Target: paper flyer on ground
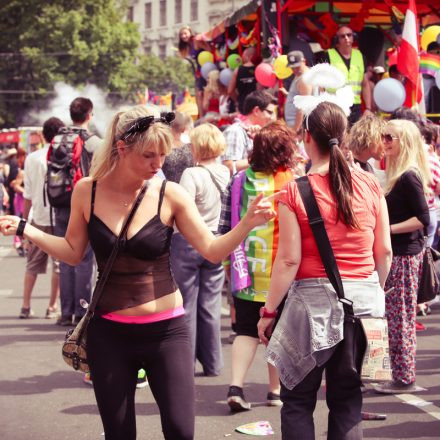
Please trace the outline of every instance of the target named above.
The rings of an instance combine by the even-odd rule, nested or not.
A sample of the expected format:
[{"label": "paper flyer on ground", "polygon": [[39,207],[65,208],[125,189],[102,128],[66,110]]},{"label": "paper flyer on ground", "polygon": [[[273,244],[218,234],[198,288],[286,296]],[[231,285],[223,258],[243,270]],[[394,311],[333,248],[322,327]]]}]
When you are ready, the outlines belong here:
[{"label": "paper flyer on ground", "polygon": [[269,435],[273,435],[274,433],[273,429],[268,421],[257,421],[259,422],[254,422],[237,427],[236,430],[241,433],[252,435],[262,436]]}]

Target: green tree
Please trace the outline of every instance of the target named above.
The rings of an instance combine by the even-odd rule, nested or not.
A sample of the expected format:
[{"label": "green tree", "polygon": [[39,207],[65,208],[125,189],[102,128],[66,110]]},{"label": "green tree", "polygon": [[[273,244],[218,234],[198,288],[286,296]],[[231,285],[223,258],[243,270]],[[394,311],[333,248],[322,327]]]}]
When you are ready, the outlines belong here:
[{"label": "green tree", "polygon": [[52,91],[55,82],[60,81],[76,86],[88,83],[95,84],[104,90],[127,90],[127,85],[135,83],[137,78],[136,62],[140,37],[135,24],[125,21],[126,3],[116,0],[53,0],[49,2],[42,2],[38,0],[13,0],[0,7],[0,14],[2,21],[0,28],[0,89],[2,93],[0,104],[0,125],[10,126],[19,125],[23,114],[32,107],[42,107]]},{"label": "green tree", "polygon": [[137,76],[139,81],[137,85],[131,85],[136,89],[143,89],[146,87],[158,94],[165,94],[170,92],[177,93],[189,88],[193,93],[194,83],[194,78],[192,70],[188,62],[177,57],[168,57],[164,60],[162,60],[154,54],[141,56],[137,69]]}]

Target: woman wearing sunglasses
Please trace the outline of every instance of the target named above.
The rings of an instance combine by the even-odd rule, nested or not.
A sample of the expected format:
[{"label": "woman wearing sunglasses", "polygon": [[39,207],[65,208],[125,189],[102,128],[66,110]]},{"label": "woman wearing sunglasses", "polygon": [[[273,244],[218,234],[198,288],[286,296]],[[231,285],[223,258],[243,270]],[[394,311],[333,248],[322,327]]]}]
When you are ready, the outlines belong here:
[{"label": "woman wearing sunglasses", "polygon": [[137,197],[146,191],[129,226],[88,329],[87,349],[96,399],[104,427],[106,439],[131,440],[136,438],[136,429],[134,400],[138,369],[145,368],[151,389],[159,407],[164,437],[171,440],[192,439],[194,435],[194,364],[182,304],[182,296],[177,289],[170,271],[169,250],[174,223],[194,248],[211,261],[218,262],[236,248],[251,229],[273,217],[272,198],[258,197],[237,227],[223,237],[215,238],[200,216],[194,202],[179,185],[160,180],[156,175],[174,142],[169,126],[174,114],[161,117],[157,109],[140,106],[115,115],[104,144],[95,156],[90,177],[82,179],[74,188],[71,204],[71,215],[65,237],[56,237],[42,232],[17,217],[7,216],[0,217],[0,231],[5,235],[23,235],[52,256],[74,266],[80,261],[89,240],[95,253],[101,274],[124,221]]},{"label": "woman wearing sunglasses", "polygon": [[424,229],[428,227],[430,219],[426,198],[431,177],[421,135],[417,126],[412,121],[396,119],[388,122],[382,137],[385,147],[387,184],[385,190],[390,220],[391,239],[393,254],[391,269],[385,285],[385,291],[390,291],[386,296],[386,314],[388,322],[390,353],[393,380],[375,387],[376,391],[383,393],[405,393],[417,391],[415,382],[416,328],[416,316],[417,294],[423,259]]}]

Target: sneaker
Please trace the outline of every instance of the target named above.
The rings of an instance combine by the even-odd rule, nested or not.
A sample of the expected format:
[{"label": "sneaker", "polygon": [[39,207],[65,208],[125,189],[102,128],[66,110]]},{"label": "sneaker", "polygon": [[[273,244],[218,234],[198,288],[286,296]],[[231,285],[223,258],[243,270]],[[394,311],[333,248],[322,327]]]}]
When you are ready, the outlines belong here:
[{"label": "sneaker", "polygon": [[63,326],[71,326],[73,325],[72,321],[72,317],[70,316],[62,316],[56,321],[56,325]]},{"label": "sneaker", "polygon": [[427,327],[421,323],[416,321],[416,325],[415,323],[416,328],[416,332],[425,331],[427,330]]},{"label": "sneaker", "polygon": [[146,372],[143,368],[138,371],[138,375],[136,387],[137,389],[141,389],[144,388],[149,385],[146,374]]},{"label": "sneaker", "polygon": [[50,319],[59,318],[60,315],[57,309],[53,309],[49,307],[46,311],[46,315],[45,317],[46,319]]},{"label": "sneaker", "polygon": [[268,392],[267,397],[267,406],[282,406],[282,402],[280,399],[280,395],[276,393],[270,392]]},{"label": "sneaker", "polygon": [[244,397],[243,388],[236,386],[230,386],[227,396],[227,402],[232,412],[246,411],[251,409],[251,404],[246,401]]},{"label": "sneaker", "polygon": [[378,384],[373,387],[376,392],[382,394],[397,394],[408,393],[420,391],[423,389],[416,386],[415,382],[409,384],[405,384],[400,381],[389,381],[382,384]]},{"label": "sneaker", "polygon": [[28,319],[34,316],[34,313],[31,308],[26,308],[22,307],[19,316],[20,319]]},{"label": "sneaker", "polygon": [[386,420],[387,416],[386,414],[377,413],[367,412],[361,412],[362,420],[366,421],[373,420]]},{"label": "sneaker", "polygon": [[83,382],[88,385],[93,386],[93,383],[91,378],[91,374],[90,372],[86,372],[83,377]]}]

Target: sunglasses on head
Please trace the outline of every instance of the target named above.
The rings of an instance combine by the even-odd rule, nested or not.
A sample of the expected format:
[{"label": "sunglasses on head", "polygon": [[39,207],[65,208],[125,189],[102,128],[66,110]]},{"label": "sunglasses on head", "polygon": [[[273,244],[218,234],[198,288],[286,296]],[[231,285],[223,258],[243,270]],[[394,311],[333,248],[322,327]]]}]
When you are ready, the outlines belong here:
[{"label": "sunglasses on head", "polygon": [[121,140],[125,141],[132,137],[136,135],[144,132],[148,130],[150,126],[156,123],[163,123],[169,125],[175,118],[175,114],[172,112],[162,113],[159,118],[152,116],[148,116],[139,118],[135,121],[133,125],[128,128],[120,138]]},{"label": "sunglasses on head", "polygon": [[398,139],[399,138],[390,134],[382,134],[381,137],[384,142],[386,142],[390,143],[394,140]]}]

